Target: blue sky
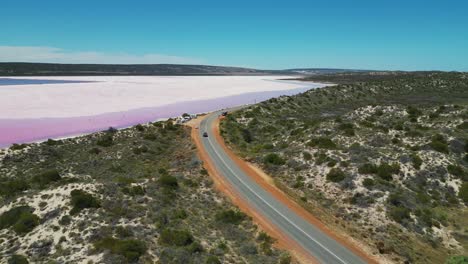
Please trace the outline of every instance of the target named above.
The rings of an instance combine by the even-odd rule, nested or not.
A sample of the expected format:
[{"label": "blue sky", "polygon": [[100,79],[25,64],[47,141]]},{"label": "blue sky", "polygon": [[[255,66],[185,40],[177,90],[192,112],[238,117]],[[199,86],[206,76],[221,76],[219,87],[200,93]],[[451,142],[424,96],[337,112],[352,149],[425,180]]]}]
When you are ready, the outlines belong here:
[{"label": "blue sky", "polygon": [[242,0],[230,1],[147,1],[143,0],[131,1],[82,0],[78,1],[32,0],[3,0],[0,4],[0,61],[19,61],[89,63],[194,63],[275,69],[305,67],[420,70],[451,70],[468,71],[468,1],[372,0],[290,1],[246,1]]}]

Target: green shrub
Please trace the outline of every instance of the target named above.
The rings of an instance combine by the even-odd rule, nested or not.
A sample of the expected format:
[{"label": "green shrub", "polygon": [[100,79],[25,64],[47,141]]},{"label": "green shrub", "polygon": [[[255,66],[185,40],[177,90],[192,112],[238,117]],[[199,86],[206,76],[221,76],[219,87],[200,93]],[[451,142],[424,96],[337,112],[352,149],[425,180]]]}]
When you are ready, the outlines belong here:
[{"label": "green shrub", "polygon": [[314,138],[310,140],[307,144],[308,146],[321,148],[324,149],[334,149],[336,148],[336,144],[332,141],[332,139],[325,137],[317,137],[319,138]]},{"label": "green shrub", "polygon": [[464,130],[468,130],[468,121],[464,121],[462,124],[458,125],[458,128]]},{"label": "green shrub", "polygon": [[410,211],[408,208],[401,206],[395,206],[397,207],[392,207],[389,211],[389,216],[395,221],[399,223],[401,223],[406,219],[410,219]]},{"label": "green shrub", "polygon": [[14,231],[18,234],[23,234],[27,233],[31,231],[38,225],[39,225],[39,220],[40,220],[38,216],[29,212],[23,212],[12,227]]},{"label": "green shrub", "polygon": [[135,126],[136,130],[140,132],[143,132],[145,129],[143,125],[139,124]]},{"label": "green shrub", "polygon": [[29,188],[29,184],[23,179],[11,179],[1,180],[0,178],[0,196],[10,197],[14,195],[19,192],[25,191]]},{"label": "green shrub", "polygon": [[21,234],[27,233],[32,230],[39,224],[39,217],[33,213],[33,208],[26,206],[20,206],[12,208],[8,211],[4,212],[0,217],[0,229],[7,228],[11,226],[16,233]]},{"label": "green shrub", "polygon": [[449,150],[448,145],[446,140],[442,135],[438,134],[434,136],[433,136],[432,140],[429,145],[432,148],[436,151],[443,153],[449,153]]},{"label": "green shrub", "polygon": [[101,153],[101,149],[97,148],[98,147],[94,147],[90,149],[89,152],[91,154],[97,155],[97,154]]},{"label": "green shrub", "polygon": [[103,250],[109,250],[111,253],[123,256],[130,262],[135,262],[147,251],[147,247],[144,241],[138,240],[133,239],[119,240],[112,237],[106,237],[94,243],[94,247],[98,250],[102,251]]},{"label": "green shrub", "polygon": [[412,159],[413,166],[415,169],[419,170],[423,162],[421,158],[416,154],[412,154],[411,157],[411,161]]},{"label": "green shrub", "polygon": [[461,187],[460,187],[458,195],[461,200],[463,200],[464,203],[468,204],[468,182],[463,182],[465,183],[462,183]]},{"label": "green shrub", "polygon": [[15,144],[17,143],[13,144],[10,148],[12,150],[21,150],[27,147],[27,144]]},{"label": "green shrub", "polygon": [[173,190],[178,188],[178,181],[176,177],[166,174],[162,175],[161,175],[158,181],[158,182],[162,187]]},{"label": "green shrub", "polygon": [[62,179],[59,173],[56,169],[52,169],[42,172],[41,174],[37,175],[32,178],[32,181],[39,185],[40,187],[44,187],[48,185],[49,183],[56,182]]},{"label": "green shrub", "polygon": [[217,256],[211,256],[207,257],[207,258],[205,262],[205,264],[221,264],[221,262]]},{"label": "green shrub", "polygon": [[447,259],[446,264],[467,264],[468,262],[468,256],[452,256]]},{"label": "green shrub", "polygon": [[167,228],[169,229],[164,229],[161,233],[159,238],[159,242],[163,245],[172,246],[185,246],[189,245],[194,241],[193,237],[189,231],[185,230],[178,230]]},{"label": "green shrub", "polygon": [[106,133],[98,139],[96,143],[98,146],[105,147],[109,147],[113,145],[113,135],[110,133]]},{"label": "green shrub", "polygon": [[264,158],[264,162],[268,164],[277,165],[283,165],[287,162],[284,159],[277,154],[275,153],[268,153]]},{"label": "green shrub", "polygon": [[363,186],[367,188],[368,189],[369,189],[375,185],[375,181],[371,178],[365,178],[363,181]]},{"label": "green shrub", "polygon": [[145,193],[145,191],[143,187],[141,186],[125,186],[122,188],[122,192],[128,195],[135,196],[140,195],[144,195]]},{"label": "green shrub", "polygon": [[29,264],[29,262],[25,256],[21,255],[20,255],[14,254],[16,255],[13,255],[9,258],[7,263],[10,264]]},{"label": "green shrub", "polygon": [[82,190],[75,190],[71,191],[71,203],[73,207],[70,213],[72,215],[80,213],[83,209],[90,208],[99,208],[100,204],[98,200],[90,194]]},{"label": "green shrub", "polygon": [[334,168],[330,170],[326,177],[327,180],[333,182],[339,182],[345,179],[346,177],[345,173],[340,169],[336,168]]},{"label": "green shrub", "polygon": [[398,163],[391,164],[391,165],[387,163],[381,163],[378,167],[377,172],[377,176],[385,180],[391,180],[393,174],[396,174],[400,172],[400,167]]},{"label": "green shrub", "polygon": [[459,178],[463,178],[466,174],[465,170],[460,166],[456,165],[453,165],[451,164],[447,166],[447,171],[451,174]]},{"label": "green shrub", "polygon": [[358,172],[362,174],[376,174],[378,170],[378,167],[376,165],[368,163],[365,163],[358,168]]},{"label": "green shrub", "polygon": [[242,222],[246,217],[247,216],[243,213],[239,211],[235,211],[231,209],[227,210],[224,210],[220,212],[217,213],[215,217],[216,221],[225,223],[234,224],[238,224]]},{"label": "green shrub", "polygon": [[308,161],[312,159],[312,155],[308,152],[304,151],[303,154],[304,161],[305,160],[307,160]]},{"label": "green shrub", "polygon": [[157,137],[155,134],[151,133],[147,133],[142,137],[146,140],[154,141],[158,138]]}]

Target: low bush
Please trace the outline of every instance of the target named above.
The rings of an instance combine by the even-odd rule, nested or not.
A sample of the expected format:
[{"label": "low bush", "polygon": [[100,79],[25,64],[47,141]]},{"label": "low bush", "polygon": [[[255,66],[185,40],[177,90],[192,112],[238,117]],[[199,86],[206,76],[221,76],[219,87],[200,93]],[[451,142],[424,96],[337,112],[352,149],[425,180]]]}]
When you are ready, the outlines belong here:
[{"label": "low bush", "polygon": [[25,144],[15,144],[17,143],[13,144],[10,148],[12,150],[21,150],[27,147],[27,145]]},{"label": "low bush", "polygon": [[324,149],[334,149],[336,148],[336,144],[332,141],[332,139],[325,137],[317,137],[319,138],[314,138],[310,140],[307,144],[308,146],[321,148]]},{"label": "low bush", "polygon": [[362,165],[358,168],[358,172],[362,174],[376,174],[378,170],[378,167],[374,164],[367,163]]},{"label": "low bush", "polygon": [[73,207],[70,213],[72,215],[80,213],[83,209],[90,208],[99,208],[100,204],[98,200],[90,194],[82,190],[75,190],[71,191],[71,203]]},{"label": "low bush", "polygon": [[191,244],[194,240],[194,239],[190,232],[186,230],[178,230],[167,228],[169,229],[164,229],[161,233],[159,238],[159,242],[163,245],[172,246],[187,246]]},{"label": "low bush", "polygon": [[128,195],[135,196],[140,195],[144,195],[145,193],[145,191],[143,187],[139,186],[125,186],[122,188],[122,192]]},{"label": "low bush", "polygon": [[326,177],[327,180],[333,182],[339,182],[345,179],[346,177],[345,173],[340,169],[336,168],[334,168],[330,170]]},{"label": "low bush", "polygon": [[312,155],[308,152],[305,152],[304,150],[303,155],[304,160],[307,160],[308,161],[312,159]]},{"label": "low bush", "polygon": [[105,147],[109,147],[113,145],[113,137],[112,133],[106,133],[98,139],[96,143],[98,146]]},{"label": "low bush", "polygon": [[119,240],[112,237],[107,237],[102,239],[95,242],[94,247],[98,250],[102,251],[103,250],[109,250],[111,253],[123,256],[130,262],[134,262],[138,261],[141,256],[146,252],[147,248],[146,243],[140,240],[130,239]]},{"label": "low bush", "polygon": [[438,134],[434,136],[433,137],[430,143],[429,142],[430,147],[436,151],[443,153],[449,153],[449,150],[448,145],[446,139],[440,134]]},{"label": "low bush", "polygon": [[388,213],[390,217],[390,218],[399,223],[401,223],[405,220],[410,219],[410,211],[408,208],[401,206],[391,207]]},{"label": "low bush", "polygon": [[224,210],[220,212],[217,213],[215,217],[216,221],[225,223],[234,224],[238,224],[242,222],[246,217],[247,216],[243,213],[239,211],[235,211],[231,209],[227,210]]},{"label": "low bush", "polygon": [[418,170],[420,169],[423,162],[421,158],[416,154],[412,154],[411,156],[412,164],[413,162],[413,167]]},{"label": "low bush", "polygon": [[172,190],[177,189],[179,185],[176,177],[166,174],[163,175],[162,174],[158,180],[158,183],[163,187],[167,189],[171,189]]},{"label": "low bush", "polygon": [[9,258],[7,263],[10,264],[29,264],[29,262],[25,256],[21,255],[20,255],[14,254],[16,255],[13,255]]},{"label": "low bush", "polygon": [[56,182],[62,179],[59,173],[56,169],[52,169],[42,172],[42,173],[37,175],[32,178],[32,181],[39,185],[40,187],[44,187],[48,185],[49,183]]},{"label": "low bush", "polygon": [[268,153],[264,158],[264,162],[268,164],[277,165],[279,166],[282,165],[286,164],[286,161],[281,157],[278,154],[274,153]]},{"label": "low bush", "polygon": [[468,204],[468,182],[463,182],[465,183],[462,183],[461,187],[460,187],[458,195],[461,200],[465,203]]},{"label": "low bush", "polygon": [[381,163],[378,167],[377,173],[378,174],[376,175],[385,180],[392,180],[392,175],[396,174],[400,172],[400,165],[397,163],[391,164],[385,163]]},{"label": "low bush", "polygon": [[451,174],[459,178],[464,178],[464,177],[466,174],[465,170],[460,166],[451,164],[447,166],[447,171]]},{"label": "low bush", "polygon": [[39,217],[33,213],[33,208],[26,206],[20,206],[12,208],[8,211],[4,212],[0,217],[0,229],[9,228],[7,227],[12,227],[15,232],[19,234],[24,234],[29,232],[35,228],[39,223]]},{"label": "low bush", "polygon": [[221,262],[217,256],[210,256],[206,258],[205,263],[206,264],[221,264]]},{"label": "low bush", "polygon": [[23,179],[18,178],[16,179],[0,179],[0,196],[10,197],[18,193],[26,190],[29,188],[29,184]]},{"label": "low bush", "polygon": [[372,188],[375,184],[375,181],[371,178],[365,178],[363,181],[363,186],[367,188],[368,189]]}]

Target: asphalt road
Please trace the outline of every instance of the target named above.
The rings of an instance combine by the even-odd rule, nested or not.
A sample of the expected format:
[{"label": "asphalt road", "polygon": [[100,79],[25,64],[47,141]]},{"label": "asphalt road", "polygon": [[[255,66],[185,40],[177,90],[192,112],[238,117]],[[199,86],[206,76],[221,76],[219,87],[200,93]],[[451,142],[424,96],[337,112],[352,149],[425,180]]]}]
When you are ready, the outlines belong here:
[{"label": "asphalt road", "polygon": [[[218,172],[230,182],[241,196],[254,208],[260,213],[265,216],[285,234],[294,240],[319,261],[328,264],[340,264],[347,263],[351,264],[366,263],[363,259],[358,256],[322,231],[298,215],[260,186],[240,169],[217,142],[212,133],[211,127],[222,111],[218,111],[207,116],[201,123],[199,129],[199,135],[202,139],[202,143]],[[209,137],[202,137],[203,132],[207,132]]]}]

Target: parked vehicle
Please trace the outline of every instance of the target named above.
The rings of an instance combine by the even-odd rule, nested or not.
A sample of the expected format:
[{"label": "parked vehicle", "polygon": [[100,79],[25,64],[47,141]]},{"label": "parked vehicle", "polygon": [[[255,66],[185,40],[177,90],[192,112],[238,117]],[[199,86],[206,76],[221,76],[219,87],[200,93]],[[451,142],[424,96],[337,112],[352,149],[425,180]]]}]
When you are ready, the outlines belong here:
[{"label": "parked vehicle", "polygon": [[203,137],[208,137],[208,133],[206,132],[204,132],[203,135]]}]

